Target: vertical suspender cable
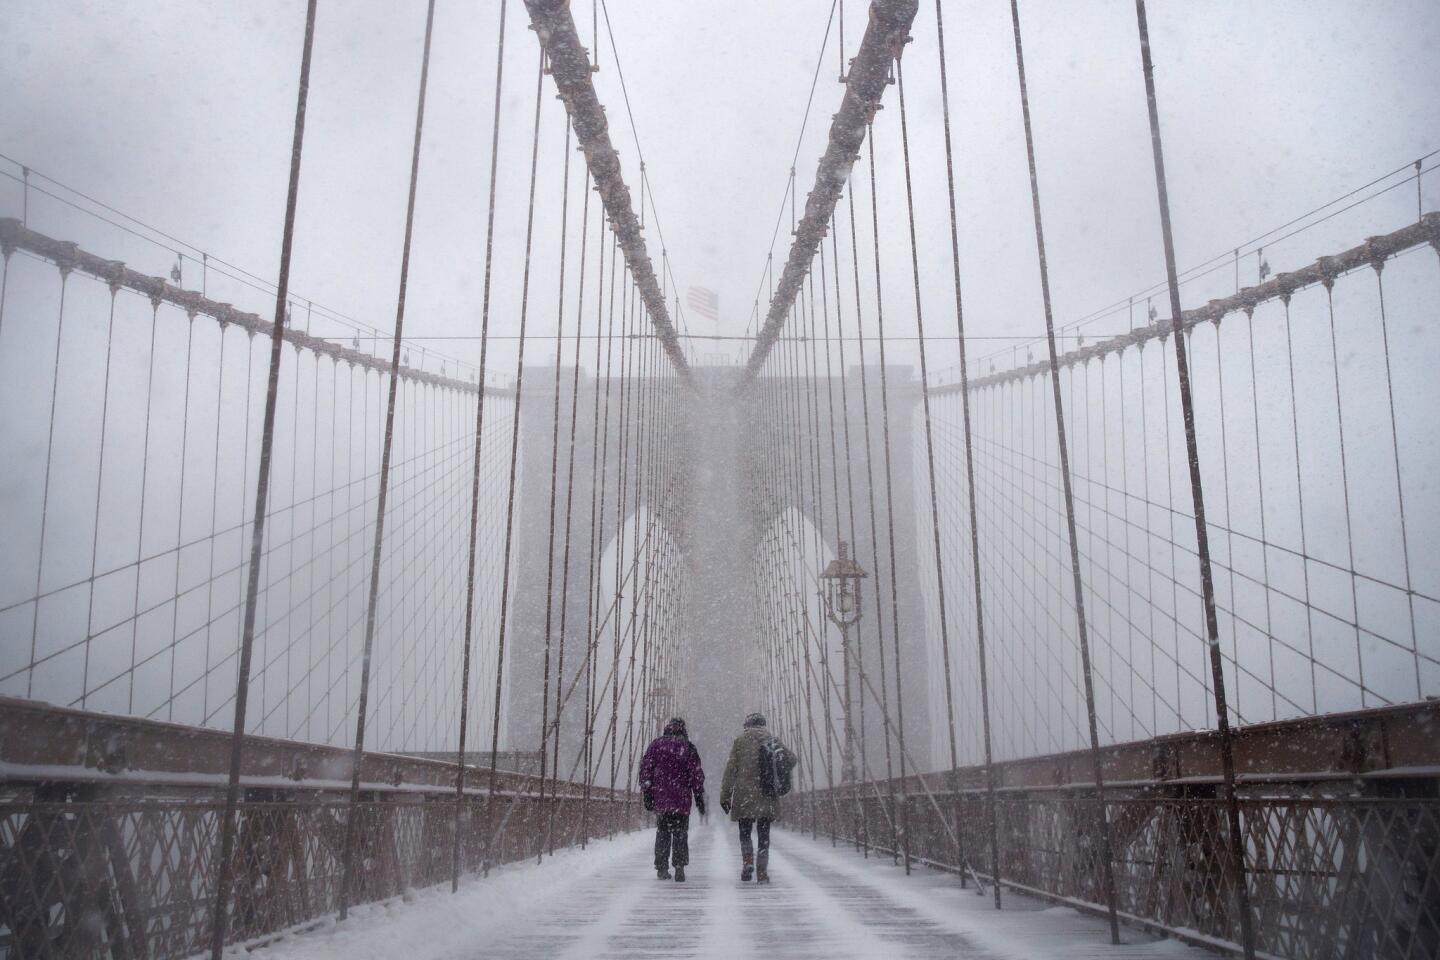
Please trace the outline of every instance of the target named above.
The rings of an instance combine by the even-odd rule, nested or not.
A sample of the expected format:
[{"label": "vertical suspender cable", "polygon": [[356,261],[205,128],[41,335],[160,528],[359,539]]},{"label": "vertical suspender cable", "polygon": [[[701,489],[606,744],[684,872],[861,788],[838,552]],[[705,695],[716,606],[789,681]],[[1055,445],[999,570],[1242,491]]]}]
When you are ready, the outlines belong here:
[{"label": "vertical suspender cable", "polygon": [[[838,254],[838,229],[832,231],[832,259],[836,297],[836,337],[840,375],[841,414],[846,483],[846,500],[847,508],[846,527],[853,543],[856,530],[853,469],[845,346],[843,327],[843,300],[841,288],[841,269]],[[856,732],[851,694],[851,646],[848,628],[841,628],[842,666],[844,677],[842,696],[845,719],[845,753],[842,763],[842,782],[855,782],[855,752]],[[852,800],[856,806],[856,820],[854,824],[855,846],[859,849],[863,813],[858,794],[852,785]],[[857,302],[857,327],[859,318]]]},{"label": "vertical suspender cable", "polygon": [[[944,677],[949,754],[952,774],[958,767],[958,753],[956,743],[953,690],[940,523],[935,471],[935,460],[927,356],[920,287],[920,278],[908,133],[908,121],[903,83],[903,60],[897,58],[896,66],[902,148],[906,190],[906,207],[910,239],[922,405],[926,450],[926,457],[936,574],[936,592]],[[959,843],[961,826],[957,815],[955,833],[956,866],[964,876],[963,851]],[[958,262],[957,258],[956,285],[958,291]]]},{"label": "vertical suspender cable", "polygon": [[[799,607],[793,586],[798,571],[803,569],[805,532],[803,523],[809,517],[804,508],[807,501],[808,485],[807,445],[802,435],[801,394],[804,389],[800,358],[803,353],[799,338],[792,340],[787,351],[789,365],[786,419],[791,436],[796,523],[789,530],[789,561],[785,572],[791,587],[786,593],[787,641],[790,647],[790,683],[791,723],[795,730],[795,742],[804,741],[799,715],[802,705],[800,663],[797,640],[800,635]],[[798,320],[802,338],[804,327],[803,285],[792,312]],[[802,744],[800,756],[804,756]]]},{"label": "vertical suspender cable", "polygon": [[347,811],[338,911],[340,920],[346,919],[352,893],[354,852],[356,843],[361,771],[379,587],[379,580],[393,443],[393,433],[412,238],[434,15],[435,0],[428,0],[426,18],[403,241],[382,451],[361,670],[356,729],[352,754],[352,775]]},{"label": "vertical suspender cable", "polygon": [[[45,548],[54,447],[57,397],[59,391],[66,297],[71,267],[69,261],[59,264],[60,286],[53,367],[54,371],[50,393],[45,465],[43,476],[39,531],[30,645],[25,694],[27,699],[32,697],[38,644],[38,628],[45,560]],[[131,684],[133,689],[133,662]],[[82,700],[86,693],[82,687]],[[87,638],[87,658],[89,642]]]},{"label": "vertical suspender cable", "polygon": [[582,341],[585,282],[585,261],[588,245],[588,217],[590,176],[587,168],[584,180],[584,199],[582,205],[581,247],[578,259],[579,273],[577,288],[577,317],[572,374],[570,419],[568,444],[565,521],[565,542],[563,550],[558,662],[556,677],[556,710],[554,724],[554,739],[552,778],[558,779],[561,716],[563,705],[560,698],[561,685],[563,681],[572,541],[572,529],[576,432],[577,427],[579,376]]},{"label": "vertical suspender cable", "polygon": [[213,906],[211,960],[221,960],[227,933],[235,858],[236,822],[245,731],[245,717],[259,587],[269,475],[286,313],[290,266],[298,192],[317,0],[308,0],[293,135],[291,159],[271,348],[270,363],[258,473],[247,589],[238,667],[233,729],[225,804],[220,825],[221,839],[218,876]]},{"label": "vertical suspender cable", "polygon": [[[628,710],[626,732],[626,788],[628,791],[633,775],[633,742],[636,689],[636,651],[638,644],[638,613],[641,594],[647,586],[640,580],[639,571],[641,543],[640,538],[639,505],[643,474],[642,466],[645,456],[643,428],[646,393],[644,365],[646,361],[644,344],[632,338],[627,347],[636,353],[631,362],[631,376],[636,381],[632,388],[634,424],[629,462],[633,462],[631,477],[634,488],[634,498],[631,514],[631,533],[632,547],[629,575],[635,579],[630,608],[630,652],[628,664]],[[648,312],[640,297],[638,283],[631,303],[638,326],[642,326]]]},{"label": "vertical suspender cable", "polygon": [[612,836],[615,831],[615,810],[613,801],[618,773],[618,738],[613,734],[617,727],[619,710],[621,633],[620,626],[623,615],[621,606],[624,547],[624,505],[627,495],[625,486],[628,479],[628,411],[629,393],[627,378],[631,326],[629,296],[632,283],[627,265],[621,289],[621,315],[622,333],[619,361],[619,378],[616,416],[618,436],[616,469],[617,475],[614,536],[616,553],[613,585],[615,612],[611,628],[612,664],[611,708],[606,739],[609,743],[609,788],[612,795],[611,818],[607,827]]},{"label": "vertical suspender cable", "polygon": [[649,615],[656,583],[656,568],[653,562],[653,552],[657,541],[649,535],[657,519],[649,499],[655,460],[654,431],[658,419],[656,411],[656,386],[653,349],[654,341],[648,338],[641,342],[645,357],[643,371],[646,378],[642,403],[643,429],[641,451],[643,455],[644,468],[637,476],[636,513],[638,518],[641,502],[645,504],[647,513],[652,515],[647,520],[645,537],[642,546],[645,568],[643,586],[645,607],[640,613],[637,628],[641,641],[641,678],[637,697],[641,710],[641,729],[632,739],[628,785],[634,782],[635,771],[634,754],[640,747],[640,737],[644,735],[646,715],[651,677]]},{"label": "vertical suspender cable", "polygon": [[[1411,554],[1406,517],[1402,467],[1399,448],[1394,384],[1388,334],[1388,323],[1383,276],[1384,259],[1377,259],[1371,264],[1376,276],[1382,351],[1385,369],[1387,407],[1392,445],[1392,460],[1395,477],[1400,537],[1400,555],[1402,560],[1416,678],[1416,700],[1423,696],[1421,680],[1413,583],[1411,568]],[[1273,643],[1271,643],[1271,658],[1273,663]],[[1274,695],[1274,684],[1272,679],[1272,699]],[[1259,444],[1257,442],[1257,469]],[[1421,163],[1417,159],[1417,172]],[[1267,590],[1267,605],[1270,596]],[[1250,327],[1253,336],[1253,322]],[[1260,539],[1265,539],[1263,531]],[[1253,346],[1251,356],[1253,365]],[[1258,421],[1258,409],[1255,414]]]},{"label": "vertical suspender cable", "polygon": [[[875,587],[877,634],[883,643],[883,616],[880,609],[878,549],[876,545],[876,535],[873,496],[874,482],[869,423],[868,390],[868,376],[865,369],[863,317],[858,257],[858,239],[853,192],[853,179],[847,185],[852,256],[851,262],[856,308],[856,332],[861,398],[861,407],[866,470],[866,484],[872,552],[872,569],[875,573]],[[868,742],[865,720],[865,698],[863,684],[859,690],[859,706],[858,710],[861,768],[868,772]],[[868,858],[870,844],[868,806],[864,803],[858,783],[856,793],[861,812],[861,826],[864,838],[861,845],[864,855]],[[862,633],[857,624],[855,658],[858,678],[864,676]],[[850,455],[847,446],[847,462]]]},{"label": "vertical suspender cable", "polygon": [[[611,388],[614,358],[615,296],[619,276],[623,276],[623,270],[616,270],[620,250],[617,237],[612,231],[610,286],[608,301],[605,339],[604,403],[601,425],[599,512],[596,522],[597,539],[592,550],[594,603],[593,610],[598,614],[602,601],[603,554],[605,542],[605,514],[608,509],[607,493],[609,464]],[[587,721],[591,729],[593,763],[586,778],[592,783],[598,778],[600,765],[604,760],[604,743],[602,739],[599,755],[594,753],[594,724],[600,709],[599,699],[605,692],[603,687],[597,688],[598,660],[591,675],[591,698],[594,702]],[[589,635],[593,659],[599,654],[599,635],[608,619],[608,615],[597,625],[592,614]],[[605,832],[609,834],[613,801],[613,783],[611,792],[607,797]]]},{"label": "vertical suspender cable", "polygon": [[1011,0],[1012,23],[1028,165],[1046,331],[1051,383],[1056,419],[1057,443],[1064,500],[1084,688],[1087,708],[1090,749],[1095,787],[1096,816],[1101,835],[1102,879],[1112,943],[1119,944],[1119,934],[1111,835],[1100,756],[1092,672],[1075,515],[1072,483],[1050,291],[1033,139],[1017,0]]},{"label": "vertical suspender cable", "polygon": [[[547,770],[549,739],[549,682],[551,667],[554,577],[555,526],[558,495],[559,441],[561,383],[560,370],[563,342],[565,276],[568,221],[568,206],[571,130],[567,115],[563,118],[565,130],[563,153],[562,195],[557,307],[557,322],[552,411],[552,441],[548,519],[548,539],[546,555],[545,602],[542,679],[542,710],[539,751],[539,786],[540,798],[543,806]],[[579,330],[577,321],[577,344]]]},{"label": "vertical suspender cable", "polygon": [[[590,538],[587,559],[587,572],[585,682],[586,687],[583,738],[583,753],[584,773],[581,837],[582,848],[588,843],[590,798],[593,781],[593,761],[595,657],[597,645],[594,626],[598,586],[597,519],[603,520],[597,510],[597,500],[603,484],[604,465],[600,459],[600,391],[603,380],[606,387],[607,429],[608,425],[608,380],[602,377],[600,363],[601,351],[607,340],[601,331],[605,306],[604,285],[605,243],[606,231],[604,212],[599,217],[599,235],[597,243],[595,382],[592,401]],[[613,289],[613,256],[611,285]]]},{"label": "vertical suspender cable", "polygon": [[545,61],[543,48],[538,62],[532,142],[532,150],[519,324],[510,457],[506,509],[505,534],[503,542],[501,592],[498,614],[497,646],[486,823],[487,844],[483,868],[487,871],[493,860],[493,845],[496,835],[493,815],[498,786],[497,765],[504,673],[504,663],[514,526],[514,514],[523,385],[525,335],[528,315],[529,285],[533,244],[535,197],[538,163],[539,136]]},{"label": "vertical suspender cable", "polygon": [[[799,671],[794,658],[795,610],[793,593],[787,587],[793,580],[802,555],[799,545],[803,535],[792,524],[791,513],[804,517],[804,471],[797,398],[800,380],[796,342],[791,339],[782,342],[780,359],[782,384],[780,422],[785,433],[784,447],[787,452],[787,493],[791,506],[781,516],[785,538],[782,542],[782,563],[780,578],[776,581],[783,623],[779,637],[779,663],[784,669],[789,653],[789,669],[782,676],[785,721],[794,727],[793,720]],[[798,293],[789,311],[792,318],[803,311]],[[792,743],[796,743],[796,732],[781,730]]]},{"label": "vertical suspender cable", "polygon": [[[871,147],[869,158],[871,178],[872,227],[874,243],[878,351],[880,368],[882,441],[889,562],[891,633],[896,700],[896,730],[900,772],[899,787],[899,808],[895,807],[894,785],[892,780],[892,820],[902,847],[901,851],[907,876],[911,869],[909,840],[905,830],[908,823],[908,792],[906,777],[903,698],[900,655],[897,553],[895,540],[888,384],[879,246],[878,201],[876,188],[873,122],[870,129]],[[885,680],[883,644],[879,651],[882,690]],[[889,715],[888,704],[883,709],[888,722]],[[888,745],[890,733],[887,721],[886,736]]]},{"label": "vertical suspender cable", "polygon": [[[298,468],[300,457],[298,434],[301,404],[299,400],[301,385],[301,348],[296,344],[293,383],[293,390],[296,400],[292,407],[292,419],[290,431],[292,449],[289,492],[290,496],[291,531],[287,541],[288,569],[286,573],[286,607],[290,614],[298,609],[298,605],[292,606],[292,585],[298,572],[295,566],[295,543],[298,538],[294,532],[297,497]],[[283,735],[290,736],[290,710],[291,694],[297,689],[292,680],[293,640],[287,628],[287,643],[284,651],[285,661],[285,694],[283,698]],[[183,453],[180,463],[180,497],[177,506],[177,559],[183,518],[184,462]],[[172,704],[174,697],[174,680],[175,638],[171,639],[171,674],[170,695]],[[182,424],[188,419],[188,410],[182,413]],[[179,609],[172,609],[172,625]],[[188,395],[188,350],[187,346],[187,399]],[[178,597],[178,566],[177,562],[176,593]],[[192,328],[194,315],[190,313],[189,317]],[[178,625],[171,627],[173,633]]]},{"label": "vertical suspender cable", "polygon": [[[139,499],[137,513],[137,545],[135,567],[137,571],[133,600],[134,614],[131,618],[131,655],[129,671],[128,696],[126,712],[133,712],[138,646],[138,625],[140,617],[142,576],[137,575],[143,564],[144,530],[148,481],[150,440],[153,406],[154,376],[156,355],[155,344],[158,327],[159,299],[151,298],[152,318],[146,365],[145,417],[141,435],[141,462],[139,480]],[[54,403],[60,375],[58,359],[60,340],[57,326],[57,365],[51,401],[53,420]],[[262,651],[262,679],[261,702],[265,703],[264,680],[265,657]],[[48,500],[49,453],[47,451],[47,471],[46,496]],[[38,619],[39,600],[34,608]],[[37,570],[37,597],[40,574]],[[53,441],[53,421],[49,430]],[[45,511],[42,506],[42,526]],[[44,536],[42,532],[41,543],[42,552]],[[38,568],[43,571],[43,561]],[[35,637],[32,631],[32,646]]]},{"label": "vertical suspender cable", "polygon": [[1186,351],[1171,220],[1146,15],[1145,0],[1136,0],[1136,10],[1166,268],[1176,355],[1178,381],[1190,475],[1207,642],[1214,689],[1218,738],[1220,742],[1228,834],[1242,947],[1247,960],[1255,957],[1255,936],[1245,869],[1244,848],[1236,789],[1232,736],[1227,708],[1209,544],[1193,404]]},{"label": "vertical suspender cable", "polygon": [[[633,775],[634,724],[637,676],[636,653],[639,642],[639,606],[647,585],[640,577],[640,539],[639,502],[645,455],[643,430],[647,389],[645,379],[646,348],[644,342],[632,340],[629,345],[636,355],[632,361],[632,374],[636,382],[632,388],[634,408],[632,417],[635,423],[630,458],[634,465],[631,474],[634,496],[630,517],[632,547],[628,574],[633,578],[634,587],[631,598],[629,623],[630,651],[627,670],[628,689],[627,696],[627,721],[625,733],[625,784],[628,791]],[[642,326],[646,311],[637,295],[633,300],[637,324]]]},{"label": "vertical suspender cable", "polygon": [[[84,710],[89,686],[88,678],[94,627],[93,614],[95,601],[100,523],[104,485],[110,390],[116,306],[116,301],[119,285],[111,282],[102,396],[95,505],[92,522],[92,538],[88,590],[86,636],[83,659],[80,707]],[[217,363],[217,380],[223,389],[223,362],[224,330],[222,326],[220,341],[220,353]],[[202,689],[202,715],[208,714],[208,702],[203,699],[204,693]],[[4,285],[0,285],[0,310],[3,310]],[[7,275],[10,252],[8,248],[5,252],[5,262]],[[211,623],[211,618],[207,610],[206,624]],[[208,648],[205,666],[208,674]],[[214,474],[217,483],[219,474],[217,470]],[[193,340],[193,320],[190,335]],[[217,461],[219,431],[217,431]],[[213,572],[207,582],[213,582]],[[180,566],[177,562],[177,577]],[[177,587],[175,594],[180,595]]]},{"label": "vertical suspender cable", "polygon": [[650,515],[643,547],[645,568],[644,589],[644,608],[639,617],[638,631],[641,638],[641,678],[638,698],[641,710],[639,732],[632,739],[630,758],[630,778],[635,776],[633,757],[653,718],[650,714],[653,704],[650,698],[650,686],[655,675],[652,660],[650,618],[656,586],[654,555],[656,540],[649,535],[657,519],[650,498],[655,461],[654,446],[654,432],[657,421],[656,404],[657,397],[653,363],[653,340],[643,340],[646,382],[643,407],[644,424],[643,445],[645,468],[637,478],[637,517],[639,504],[643,501]]},{"label": "vertical suspender cable", "polygon": [[[959,354],[960,395],[965,453],[967,501],[969,512],[971,558],[974,586],[977,669],[981,704],[983,751],[986,774],[986,823],[990,853],[991,876],[996,908],[1001,906],[1001,887],[999,873],[998,829],[989,702],[988,671],[974,467],[973,440],[958,240],[958,225],[955,194],[953,153],[941,0],[936,0],[937,41],[948,200],[956,315],[956,335]],[[957,769],[953,712],[950,741],[952,770]],[[946,661],[946,684],[948,705],[951,680],[947,648]],[[957,837],[964,837],[958,820],[960,805],[957,780]]]},{"label": "vertical suspender cable", "polygon": [[[645,700],[649,675],[649,638],[646,617],[654,584],[654,568],[651,562],[652,538],[648,535],[655,521],[652,516],[646,524],[646,537],[640,541],[640,525],[636,524],[633,533],[636,549],[634,573],[640,586],[632,612],[632,649],[640,647],[640,662],[638,682],[631,695],[631,711],[633,716],[637,701],[641,709],[641,725],[643,729]],[[652,433],[654,420],[653,406],[654,388],[651,348],[653,342],[647,338],[641,340],[638,348],[641,354],[641,390],[637,403],[637,414],[640,418],[637,453],[636,489],[634,511],[638,521],[640,507],[649,488],[649,478],[653,465]],[[639,737],[632,722],[627,734],[627,790],[633,785],[635,773],[634,757]],[[645,568],[643,581],[638,579],[643,555]],[[643,596],[645,608],[639,608]]]},{"label": "vertical suspender cable", "polygon": [[[825,548],[825,525],[824,471],[821,459],[819,388],[818,383],[817,326],[814,290],[816,283],[813,273],[807,280],[809,309],[806,366],[809,385],[809,421],[812,494],[815,506],[815,521],[813,529],[816,563],[823,564]],[[808,654],[809,644],[803,629],[803,623],[809,621],[808,609],[803,607],[808,602],[817,603],[816,616],[824,616],[819,596],[806,597],[802,587],[801,603],[804,611],[801,636]],[[822,720],[828,713],[829,689],[821,685],[819,691],[825,702],[822,706]],[[824,298],[823,246],[816,249],[821,267],[819,284]],[[814,746],[813,743],[809,777],[813,793],[815,778]],[[823,644],[819,649],[821,663],[829,668]],[[812,796],[812,835],[815,829],[815,814]],[[810,669],[807,664],[807,688],[810,682]],[[829,731],[827,727],[826,740],[828,744]]]},{"label": "vertical suspender cable", "polygon": [[[872,568],[875,573],[873,584],[876,604],[877,656],[881,676],[879,705],[883,716],[889,717],[888,686],[884,657],[884,612],[879,540],[880,534],[875,504],[874,449],[870,428],[870,409],[868,403],[868,389],[869,375],[865,368],[864,335],[857,307],[857,337],[861,368],[862,403],[870,528],[872,552]],[[892,851],[898,860],[899,841],[894,814],[894,779],[890,727],[882,723],[886,762],[886,782],[890,800],[890,808],[886,815],[892,827]],[[867,125],[870,160],[873,171],[873,125]],[[874,176],[872,171],[872,223],[878,227],[878,214],[875,210]],[[863,648],[857,656],[858,675],[863,679],[865,675]],[[857,246],[855,250],[857,305],[860,297],[860,283]],[[872,246],[878,244],[878,234],[872,236]],[[862,739],[863,743],[863,690],[862,686]]]},{"label": "vertical suspender cable", "polygon": [[[803,758],[806,746],[812,742],[805,737],[806,728],[798,716],[803,706],[808,712],[810,691],[809,676],[801,676],[801,644],[804,638],[800,618],[803,602],[792,587],[803,573],[805,554],[804,520],[810,517],[804,506],[812,493],[810,455],[810,446],[802,432],[802,407],[808,415],[809,405],[806,399],[808,373],[803,372],[805,313],[803,297],[798,292],[793,312],[798,315],[800,335],[791,342],[788,352],[789,373],[787,377],[789,404],[787,420],[791,427],[797,521],[790,535],[789,553],[791,557],[786,574],[791,587],[787,595],[786,609],[790,623],[786,634],[790,648],[791,691],[793,739]],[[807,768],[813,767],[813,749],[810,758],[804,763]],[[805,649],[808,664],[808,644]]]},{"label": "vertical suspender cable", "polygon": [[[822,325],[824,340],[827,403],[826,420],[829,432],[832,500],[836,544],[845,539],[840,515],[838,449],[835,427],[834,383],[828,302],[828,280],[822,243],[820,250]],[[832,847],[835,846],[835,831],[838,826],[839,812],[834,765],[834,744],[831,690],[826,686],[823,718],[826,731],[827,786],[831,808],[830,832]],[[829,644],[823,629],[824,621],[823,616],[815,621],[823,628],[816,631],[821,654],[821,670],[827,680],[831,678],[829,663]],[[834,236],[832,223],[832,246]],[[837,295],[837,314],[839,308]]]},{"label": "vertical suspender cable", "polygon": [[[630,406],[634,395],[632,338],[634,313],[633,293],[635,285],[632,272],[627,268],[621,292],[621,338],[619,362],[620,377],[617,416],[618,431],[615,524],[614,620],[611,629],[612,648],[611,709],[606,738],[610,746],[610,788],[613,800],[619,773],[619,731],[620,691],[625,681],[621,675],[621,656],[624,640],[622,633],[623,613],[623,588],[627,577],[624,570],[625,545],[624,528],[630,465]],[[614,834],[618,828],[618,816],[621,812],[612,801],[610,831]]]},{"label": "vertical suspender cable", "polygon": [[[473,454],[465,610],[458,732],[456,802],[452,832],[452,893],[457,891],[461,865],[461,842],[460,819],[464,801],[470,674],[474,620],[475,572],[478,525],[480,465],[483,433],[487,375],[488,334],[494,244],[495,206],[503,78],[505,24],[507,1],[501,0],[497,33],[496,74],[492,130],[491,171],[489,187],[481,319],[481,354],[477,377],[477,400]],[[518,418],[518,393],[515,399],[515,411]]]}]

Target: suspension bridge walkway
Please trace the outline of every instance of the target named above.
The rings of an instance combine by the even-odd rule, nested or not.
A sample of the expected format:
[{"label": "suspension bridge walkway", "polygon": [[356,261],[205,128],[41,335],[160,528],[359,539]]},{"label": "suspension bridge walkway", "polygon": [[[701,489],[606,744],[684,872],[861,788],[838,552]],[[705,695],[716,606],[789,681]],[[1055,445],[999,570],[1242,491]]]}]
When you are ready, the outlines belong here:
[{"label": "suspension bridge walkway", "polygon": [[[436,6],[426,6],[394,324],[378,329],[298,294],[289,278],[309,167],[302,167],[318,2],[307,0],[277,281],[162,233],[29,166],[16,167],[16,205],[0,226],[0,916],[0,958],[375,957],[1117,957],[1433,958],[1440,955],[1440,450],[1436,440],[1440,216],[1423,208],[1427,155],[1226,256],[1183,271],[1177,265],[1146,6],[1137,2],[1136,112],[1147,116],[1166,281],[1110,310],[1060,326],[1051,300],[1046,234],[1019,3],[1010,8],[1043,324],[1036,340],[981,356],[967,332],[942,3],[871,0],[860,35],[825,32],[844,79],[809,191],[793,165],[775,231],[789,223],[789,251],[770,250],[737,362],[703,363],[685,314],[713,303],[703,292],[682,300],[636,134],[637,172],[623,163],[596,85],[603,4],[593,11],[589,46],[567,0],[498,4],[484,251],[474,290],[474,332],[456,352],[407,330],[407,304]],[[713,786],[742,716],[758,709],[800,763],[777,826],[771,885],[742,884],[729,823],[692,819],[692,870],[685,884],[656,880],[636,762],[670,717],[686,716]],[[1383,229],[1331,244],[1310,230],[1366,203],[1393,216]],[[526,122],[501,124],[519,97]]]},{"label": "suspension bridge walkway", "polygon": [[275,941],[253,954],[265,960],[301,960],[342,955],[358,959],[406,955],[417,959],[483,957],[503,960],[670,957],[683,958],[773,957],[777,960],[835,960],[1053,957],[1197,960],[1214,954],[1137,931],[1127,931],[1124,945],[1109,945],[1102,920],[1029,898],[1018,898],[1005,913],[995,914],[985,899],[937,874],[908,878],[888,857],[866,860],[860,851],[789,830],[779,837],[768,887],[739,883],[733,865],[731,831],[719,822],[693,826],[691,870],[684,885],[658,880],[647,862],[651,837],[637,833],[597,842],[585,851],[566,851],[541,865],[520,864],[462,884],[459,894],[414,895],[359,910],[345,927],[323,924],[308,932]]}]

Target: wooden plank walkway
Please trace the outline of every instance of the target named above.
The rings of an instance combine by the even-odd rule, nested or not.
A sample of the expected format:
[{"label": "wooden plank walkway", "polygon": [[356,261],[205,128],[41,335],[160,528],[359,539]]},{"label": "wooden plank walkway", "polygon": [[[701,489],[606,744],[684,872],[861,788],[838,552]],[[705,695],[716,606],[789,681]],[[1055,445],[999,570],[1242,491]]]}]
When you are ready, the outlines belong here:
[{"label": "wooden plank walkway", "polygon": [[1062,958],[1070,960],[1213,958],[1207,951],[1125,930],[1126,945],[1111,946],[1104,921],[1014,895],[1007,895],[1005,911],[994,912],[990,900],[960,889],[954,877],[920,869],[907,878],[888,858],[866,859],[848,847],[837,848],[795,832],[776,831],[769,886],[746,885],[738,880],[739,856],[732,824],[714,818],[706,825],[697,820],[692,826],[690,879],[683,884],[658,880],[650,862],[649,837],[624,838],[627,856],[615,859],[606,872],[571,884],[557,878],[556,896],[536,905],[530,916],[474,950],[472,957],[488,960],[690,958],[762,957],[777,960],[857,960],[875,958]]}]

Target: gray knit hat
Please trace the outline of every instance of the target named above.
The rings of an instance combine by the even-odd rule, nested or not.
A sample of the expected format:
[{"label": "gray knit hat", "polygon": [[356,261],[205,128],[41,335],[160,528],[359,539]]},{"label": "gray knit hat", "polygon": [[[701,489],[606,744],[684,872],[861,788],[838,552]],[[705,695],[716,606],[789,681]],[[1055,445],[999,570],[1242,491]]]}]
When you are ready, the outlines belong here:
[{"label": "gray knit hat", "polygon": [[748,715],[745,719],[743,724],[745,728],[758,727],[766,727],[766,718],[761,714],[757,712]]}]

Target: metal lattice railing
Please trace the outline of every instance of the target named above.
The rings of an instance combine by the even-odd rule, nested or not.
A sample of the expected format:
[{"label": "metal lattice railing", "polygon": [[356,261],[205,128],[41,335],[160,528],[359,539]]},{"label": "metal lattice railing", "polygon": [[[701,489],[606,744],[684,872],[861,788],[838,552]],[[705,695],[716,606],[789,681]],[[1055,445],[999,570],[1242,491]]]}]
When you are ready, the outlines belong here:
[{"label": "metal lattice railing", "polygon": [[[76,792],[73,800],[54,800],[54,786],[0,801],[0,840],[4,853],[0,887],[0,956],[7,958],[176,958],[194,955],[208,947],[213,917],[216,838],[224,804],[213,794],[108,800],[94,790]],[[639,807],[628,795],[543,796],[514,793],[468,797],[458,812],[452,795],[371,792],[356,806],[358,883],[352,902],[380,901],[408,890],[450,881],[455,830],[461,830],[462,870],[473,871],[534,856],[546,846],[567,846],[639,825]],[[231,942],[259,941],[334,913],[337,906],[347,807],[343,795],[310,791],[255,791],[239,806],[234,894],[230,910]]]},{"label": "metal lattice railing", "polygon": [[[1240,799],[1247,857],[1244,874],[1256,917],[1257,949],[1263,954],[1300,960],[1433,957],[1440,948],[1440,799],[1365,796],[1346,786],[1318,794],[1297,783],[1292,791],[1244,791]],[[1110,792],[1106,807],[1114,833],[1119,912],[1130,923],[1230,951],[1240,950],[1234,891],[1236,873],[1226,869],[1224,807],[1211,785],[1195,790],[1161,787]],[[1096,912],[1104,912],[1093,791],[1007,793],[997,800],[1001,878],[1004,886]],[[888,824],[888,784],[866,784],[817,792],[812,799],[817,830],[881,852],[895,853]],[[911,849],[926,850],[930,865],[956,871],[953,840],[930,804],[913,797],[901,810],[898,825]],[[958,818],[961,846],[981,864],[986,846],[984,792],[936,790],[934,796],[947,818]]]},{"label": "metal lattice railing", "polygon": [[[230,735],[209,729],[0,698],[0,958],[165,958],[193,956],[209,946],[213,932]],[[333,914],[340,906],[347,832],[353,845],[350,904],[372,901],[639,826],[642,816],[637,794],[585,780],[545,778],[536,763],[526,772],[491,767],[489,753],[468,755],[463,786],[454,760],[369,752],[356,759],[348,747],[252,736],[245,739],[230,868],[235,883],[226,911],[229,944],[263,940]],[[348,797],[352,763],[358,763],[354,814]]]}]

